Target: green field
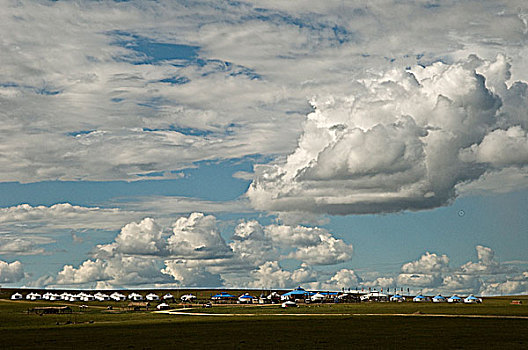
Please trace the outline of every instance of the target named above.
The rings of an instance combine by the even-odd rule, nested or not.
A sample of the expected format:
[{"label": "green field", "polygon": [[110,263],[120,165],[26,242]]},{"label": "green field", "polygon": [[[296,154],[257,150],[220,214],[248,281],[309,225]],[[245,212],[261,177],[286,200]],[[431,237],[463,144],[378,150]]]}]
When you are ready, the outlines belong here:
[{"label": "green field", "polygon": [[[72,314],[40,316],[26,311],[37,306],[64,305],[69,303],[35,302],[0,300],[0,336],[2,349],[107,349],[224,348],[230,349],[249,348],[300,348],[304,349],[349,348],[409,348],[414,349],[433,348],[528,349],[528,319],[488,318],[482,316],[493,315],[522,317],[528,315],[528,297],[504,298],[488,298],[480,305],[417,304],[411,303],[379,303],[303,305],[298,308],[284,310],[276,306],[231,306],[215,305],[211,308],[203,309],[198,305],[187,312],[204,312],[216,314],[251,314],[251,316],[199,316],[163,314],[144,311],[136,312],[126,310],[127,303],[100,302],[86,303],[89,307],[81,313],[77,302]],[[523,305],[510,305],[511,299],[523,299]],[[457,317],[427,316],[428,314],[461,315]],[[112,305],[114,310],[106,310],[106,305]],[[406,314],[410,316],[395,316],[391,314]],[[470,315],[482,315],[481,317],[466,317]],[[176,308],[180,308],[180,304],[172,304]]]}]

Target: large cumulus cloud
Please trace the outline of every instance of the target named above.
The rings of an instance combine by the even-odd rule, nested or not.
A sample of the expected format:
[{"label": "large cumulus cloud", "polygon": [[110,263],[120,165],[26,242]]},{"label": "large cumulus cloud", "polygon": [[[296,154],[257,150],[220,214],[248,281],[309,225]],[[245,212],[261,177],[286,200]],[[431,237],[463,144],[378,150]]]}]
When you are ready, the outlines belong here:
[{"label": "large cumulus cloud", "polygon": [[[493,61],[482,60],[475,56],[452,64],[438,62],[425,67],[419,66],[404,71],[396,69],[358,81],[351,89],[351,95],[319,98],[312,101],[314,111],[308,115],[297,149],[284,161],[256,166],[254,180],[247,193],[253,205],[259,209],[273,211],[300,211],[336,214],[378,213],[432,208],[448,204],[457,196],[456,186],[460,184],[470,184],[486,174],[512,169],[521,169],[525,172],[528,165],[526,127],[527,122],[526,93],[527,84],[523,82],[510,83],[510,65],[507,58],[499,56]],[[527,186],[525,178],[520,185]]]}]

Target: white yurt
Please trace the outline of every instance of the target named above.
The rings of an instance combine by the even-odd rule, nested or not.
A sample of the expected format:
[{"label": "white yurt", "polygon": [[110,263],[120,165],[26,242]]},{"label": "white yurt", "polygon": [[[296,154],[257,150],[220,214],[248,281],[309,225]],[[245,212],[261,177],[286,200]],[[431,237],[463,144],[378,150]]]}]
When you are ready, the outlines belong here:
[{"label": "white yurt", "polygon": [[432,301],[434,303],[442,303],[447,301],[446,298],[440,295],[438,295],[434,297],[433,296]]},{"label": "white yurt", "polygon": [[182,302],[191,302],[196,299],[196,296],[192,294],[184,294],[186,295],[182,295],[180,299],[181,299]]},{"label": "white yurt", "polygon": [[253,302],[254,298],[253,296],[249,295],[249,293],[246,293],[238,297],[238,302],[240,303],[247,304],[251,304]]},{"label": "white yurt", "polygon": [[296,302],[292,301],[286,301],[282,303],[281,306],[283,308],[297,307],[298,306]]},{"label": "white yurt", "polygon": [[27,293],[26,299],[29,300],[41,300],[42,298],[42,296],[40,294],[36,293],[29,293],[28,295]]},{"label": "white yurt", "polygon": [[144,299],[142,295],[137,293],[131,293],[128,297],[129,300],[136,301],[143,301],[143,299]]},{"label": "white yurt", "polygon": [[21,294],[17,292],[15,293],[12,295],[11,295],[10,299],[13,300],[21,300],[23,298],[22,294]]},{"label": "white yurt", "polygon": [[115,292],[110,295],[110,298],[115,301],[125,301],[127,299],[126,296],[120,293],[116,292]]},{"label": "white yurt", "polygon": [[326,296],[320,293],[316,293],[310,297],[310,301],[315,302],[323,302],[325,300]]},{"label": "white yurt", "polygon": [[95,300],[102,302],[105,301],[109,301],[110,299],[110,297],[103,293],[99,292],[94,295]]},{"label": "white yurt", "polygon": [[469,295],[468,297],[464,299],[464,303],[468,304],[481,303],[482,303],[482,299],[480,298],[478,298],[472,295]]},{"label": "white yurt", "polygon": [[146,295],[146,299],[150,301],[156,301],[160,300],[159,296],[158,295],[153,293],[150,293]]},{"label": "white yurt", "polygon": [[170,306],[166,303],[162,303],[158,305],[155,307],[159,310],[166,310],[170,309]]},{"label": "white yurt", "polygon": [[429,301],[428,298],[422,295],[418,295],[413,298],[413,302],[427,302]]},{"label": "white yurt", "polygon": [[463,301],[463,299],[462,298],[457,296],[458,295],[454,295],[447,299],[448,304],[449,303],[459,303]]},{"label": "white yurt", "polygon": [[168,293],[163,296],[163,300],[174,300],[174,296],[170,293]]},{"label": "white yurt", "polygon": [[391,302],[404,302],[405,300],[404,296],[398,295],[400,294],[396,294],[390,297],[390,299]]},{"label": "white yurt", "polygon": [[72,294],[68,293],[69,292],[65,292],[60,295],[61,300],[69,301]]}]

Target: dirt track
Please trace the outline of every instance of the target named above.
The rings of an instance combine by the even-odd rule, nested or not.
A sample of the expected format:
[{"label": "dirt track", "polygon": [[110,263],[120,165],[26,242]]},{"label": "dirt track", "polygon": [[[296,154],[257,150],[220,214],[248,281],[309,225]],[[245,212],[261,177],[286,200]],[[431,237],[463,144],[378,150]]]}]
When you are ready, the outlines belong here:
[{"label": "dirt track", "polygon": [[528,320],[528,316],[491,315],[468,315],[446,314],[427,314],[417,313],[407,314],[395,313],[391,314],[351,313],[293,313],[289,314],[279,313],[281,314],[274,313],[270,314],[264,313],[254,314],[256,313],[211,313],[189,312],[183,312],[181,308],[176,310],[156,311],[153,313],[161,313],[175,315],[198,316],[204,316],[241,317],[248,316],[246,317],[265,316],[292,316],[307,317],[312,316],[317,317],[340,316],[379,316],[408,317],[431,317],[454,318],[480,318],[503,319],[524,319]]}]

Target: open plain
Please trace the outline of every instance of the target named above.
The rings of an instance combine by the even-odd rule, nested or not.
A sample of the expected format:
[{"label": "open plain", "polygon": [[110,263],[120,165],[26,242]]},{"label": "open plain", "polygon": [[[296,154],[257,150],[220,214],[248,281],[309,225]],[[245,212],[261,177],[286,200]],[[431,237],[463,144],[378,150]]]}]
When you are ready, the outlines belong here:
[{"label": "open plain", "polygon": [[[315,349],[338,348],[406,348],[410,349],[429,348],[446,348],[483,349],[495,348],[522,349],[528,347],[528,296],[486,298],[483,304],[471,305],[460,304],[398,303],[300,304],[299,308],[281,309],[279,305],[214,305],[210,308],[203,308],[201,304],[187,305],[171,302],[171,311],[132,311],[127,308],[127,302],[95,302],[79,303],[14,300],[0,299],[0,335],[3,349],[121,349],[222,348],[231,349],[254,348],[302,348]],[[73,313],[40,315],[27,311],[37,307],[60,305],[70,306]],[[513,299],[522,301],[522,305],[511,305]],[[82,303],[88,306],[83,309],[79,308]]]}]

